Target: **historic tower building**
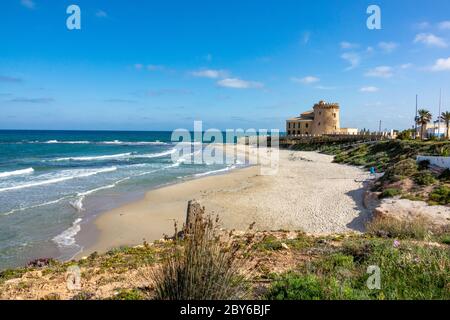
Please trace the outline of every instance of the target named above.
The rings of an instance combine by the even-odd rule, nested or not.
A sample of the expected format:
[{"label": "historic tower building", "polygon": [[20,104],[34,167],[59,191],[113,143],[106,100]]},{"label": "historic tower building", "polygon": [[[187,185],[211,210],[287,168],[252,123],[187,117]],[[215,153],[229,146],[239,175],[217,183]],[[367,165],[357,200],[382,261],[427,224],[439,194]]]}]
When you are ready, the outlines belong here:
[{"label": "historic tower building", "polygon": [[318,102],[320,103],[315,104],[313,108],[314,112],[314,118],[312,130],[312,135],[334,134],[340,132],[340,122],[339,113],[340,109],[338,103],[327,103],[323,101]]},{"label": "historic tower building", "polygon": [[338,103],[327,103],[321,100],[319,103],[315,104],[312,110],[302,113],[299,117],[291,118],[286,121],[286,132],[288,136],[311,135],[338,134],[350,134],[348,132],[357,133],[357,129],[341,129],[340,124],[340,108]]}]

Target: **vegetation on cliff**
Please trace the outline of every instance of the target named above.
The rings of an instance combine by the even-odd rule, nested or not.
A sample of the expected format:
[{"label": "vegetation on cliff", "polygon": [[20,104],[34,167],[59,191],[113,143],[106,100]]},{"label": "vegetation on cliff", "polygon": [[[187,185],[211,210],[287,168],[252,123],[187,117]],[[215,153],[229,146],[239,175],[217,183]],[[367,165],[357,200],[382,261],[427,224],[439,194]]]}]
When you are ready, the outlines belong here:
[{"label": "vegetation on cliff", "polygon": [[[143,299],[201,298],[205,299],[246,297],[257,299],[450,299],[450,234],[447,229],[437,233],[423,228],[421,224],[399,225],[393,221],[372,221],[367,234],[312,236],[299,232],[278,231],[244,232],[231,234],[223,230],[221,237],[207,238],[206,242],[192,241],[187,238],[170,239],[140,246],[119,248],[101,255],[95,254],[79,261],[64,262],[50,261],[48,264],[0,272],[0,299],[109,299],[130,300]],[[66,284],[66,270],[72,264],[81,268],[81,289],[69,290]],[[371,265],[380,269],[380,289],[367,287],[367,281],[371,275]],[[203,246],[199,251],[205,253],[205,258],[188,260],[189,246]],[[224,286],[219,297],[209,290],[217,290],[215,283]],[[224,256],[222,261],[213,262],[210,258]],[[202,277],[204,281],[193,281],[195,274]],[[175,248],[181,255],[172,255]]]}]

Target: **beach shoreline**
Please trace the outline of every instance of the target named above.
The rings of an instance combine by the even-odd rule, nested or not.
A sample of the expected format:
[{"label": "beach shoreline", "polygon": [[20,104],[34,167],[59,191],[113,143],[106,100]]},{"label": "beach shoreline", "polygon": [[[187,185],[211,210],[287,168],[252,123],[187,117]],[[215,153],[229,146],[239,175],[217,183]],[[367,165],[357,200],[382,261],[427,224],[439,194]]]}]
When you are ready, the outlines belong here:
[{"label": "beach shoreline", "polygon": [[352,166],[337,164],[332,162],[333,157],[315,152],[307,152],[280,150],[279,170],[276,175],[262,176],[259,165],[231,170],[224,174],[206,176],[173,184],[148,191],[143,198],[126,204],[98,215],[93,222],[83,227],[77,237],[84,249],[74,257],[78,259],[95,252],[104,252],[117,247],[137,245],[161,239],[165,235],[173,235],[175,220],[180,227],[185,219],[188,200],[196,200],[206,207],[207,212],[219,216],[223,227],[227,229],[246,230],[251,223],[255,222],[255,228],[259,230],[299,230],[313,234],[323,234],[357,232],[364,232],[364,226],[370,217],[370,213],[363,205],[363,179],[368,176],[362,169]]}]

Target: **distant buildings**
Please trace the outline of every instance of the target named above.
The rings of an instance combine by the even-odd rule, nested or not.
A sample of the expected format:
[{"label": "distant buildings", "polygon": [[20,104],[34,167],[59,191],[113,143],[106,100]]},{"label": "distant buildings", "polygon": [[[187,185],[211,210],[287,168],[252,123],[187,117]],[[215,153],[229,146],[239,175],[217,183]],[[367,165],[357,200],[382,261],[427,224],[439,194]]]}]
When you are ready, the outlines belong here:
[{"label": "distant buildings", "polygon": [[441,121],[439,126],[439,121],[433,121],[435,122],[425,124],[422,132],[421,127],[420,125],[417,126],[416,137],[420,137],[421,131],[422,133],[422,139],[428,139],[432,137],[437,137],[444,138],[448,136],[447,132],[449,128],[447,128],[445,123]]},{"label": "distant buildings", "polygon": [[304,112],[298,117],[291,118],[286,121],[286,132],[288,136],[296,136],[309,135],[318,136],[327,134],[331,135],[335,134],[352,135],[358,134],[358,129],[354,128],[340,128],[340,108],[338,103],[328,103],[321,101],[314,105],[312,110]]}]

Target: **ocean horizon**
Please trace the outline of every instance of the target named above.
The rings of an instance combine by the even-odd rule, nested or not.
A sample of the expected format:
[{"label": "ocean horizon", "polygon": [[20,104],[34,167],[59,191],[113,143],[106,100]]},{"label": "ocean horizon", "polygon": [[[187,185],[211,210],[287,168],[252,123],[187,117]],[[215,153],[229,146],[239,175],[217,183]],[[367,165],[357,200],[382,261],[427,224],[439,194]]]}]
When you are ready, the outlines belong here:
[{"label": "ocean horizon", "polygon": [[188,179],[225,172],[243,164],[190,164],[187,160],[193,153],[183,156],[174,163],[170,157],[176,151],[175,142],[171,141],[171,131],[38,130],[0,130],[0,269],[21,266],[34,259],[42,257],[49,257],[64,260],[71,258],[83,249],[75,239],[84,224],[89,223],[95,215],[142,196],[148,190]]}]

